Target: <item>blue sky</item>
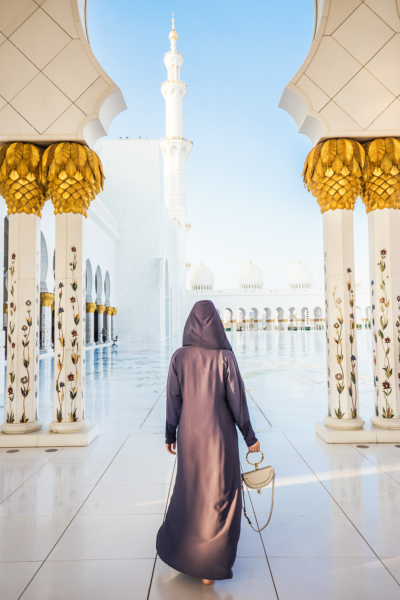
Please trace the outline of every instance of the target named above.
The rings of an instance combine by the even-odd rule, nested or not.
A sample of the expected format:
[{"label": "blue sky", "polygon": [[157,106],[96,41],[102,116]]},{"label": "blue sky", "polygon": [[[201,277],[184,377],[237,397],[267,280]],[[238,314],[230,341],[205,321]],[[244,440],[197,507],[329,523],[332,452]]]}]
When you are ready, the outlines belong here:
[{"label": "blue sky", "polygon": [[[213,270],[217,287],[237,287],[238,271],[251,260],[263,270],[266,286],[286,286],[287,271],[300,259],[313,271],[315,286],[322,286],[322,217],[315,199],[304,190],[301,175],[304,160],[311,147],[309,139],[299,133],[292,117],[277,107],[282,91],[301,65],[309,50],[314,24],[314,0],[246,1],[147,0],[141,3],[124,0],[92,0],[89,4],[89,32],[93,50],[101,65],[122,89],[129,110],[116,117],[109,130],[110,139],[122,136],[160,138],[165,135],[165,105],[159,88],[166,77],[163,54],[170,49],[168,35],[171,28],[171,12],[175,13],[175,26],[179,36],[177,47],[185,59],[180,76],[189,89],[184,101],[184,135],[194,141],[193,151],[187,162],[187,220],[192,226],[188,239],[188,261],[194,266],[202,260]],[[362,202],[358,199],[354,214],[355,230],[356,264],[366,282],[368,275],[367,250],[367,220]]]}]

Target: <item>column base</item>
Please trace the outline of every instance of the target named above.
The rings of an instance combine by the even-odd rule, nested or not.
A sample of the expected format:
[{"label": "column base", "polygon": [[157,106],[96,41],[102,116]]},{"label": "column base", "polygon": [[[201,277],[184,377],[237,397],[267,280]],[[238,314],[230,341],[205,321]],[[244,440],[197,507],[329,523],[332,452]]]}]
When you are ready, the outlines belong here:
[{"label": "column base", "polygon": [[85,447],[90,445],[93,440],[98,436],[98,426],[95,425],[88,430],[77,432],[73,432],[69,435],[58,435],[50,431],[48,427],[44,426],[40,431],[16,435],[11,436],[0,432],[0,448],[6,448],[47,447],[57,448],[68,447]]},{"label": "column base", "polygon": [[104,345],[104,342],[102,341],[98,341],[94,344],[99,345]]},{"label": "column base", "polygon": [[367,424],[361,429],[336,430],[328,427],[323,422],[315,422],[315,432],[326,444],[353,444],[398,443],[400,444],[400,430],[391,429],[391,430],[374,427],[374,426]]},{"label": "column base", "polygon": [[1,432],[8,434],[24,434],[36,431],[43,427],[43,422],[38,420],[33,422],[21,423],[10,423],[4,422],[1,426]]},{"label": "column base", "polygon": [[323,419],[323,423],[328,427],[333,429],[346,430],[354,430],[361,429],[365,424],[364,420],[360,418],[352,419],[341,419],[333,418],[326,415]]},{"label": "column base", "polygon": [[85,344],[86,348],[93,347],[97,344],[93,341],[94,342],[88,342]]},{"label": "column base", "polygon": [[372,416],[370,419],[371,423],[376,427],[378,427],[384,429],[392,429],[390,430],[400,429],[400,419],[398,418],[387,419],[382,417],[376,416]]},{"label": "column base", "polygon": [[90,426],[90,421],[86,419],[81,421],[60,423],[55,421],[49,422],[49,429],[54,433],[60,433],[65,434],[77,432],[87,430]]}]

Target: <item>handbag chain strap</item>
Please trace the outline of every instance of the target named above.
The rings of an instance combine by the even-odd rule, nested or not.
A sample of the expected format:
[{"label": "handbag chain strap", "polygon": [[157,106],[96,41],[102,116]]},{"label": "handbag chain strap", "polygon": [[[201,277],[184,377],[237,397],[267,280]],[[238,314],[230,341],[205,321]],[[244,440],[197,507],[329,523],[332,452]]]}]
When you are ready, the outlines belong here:
[{"label": "handbag chain strap", "polygon": [[[275,472],[272,479],[272,489],[271,506],[269,516],[267,521],[264,526],[259,529],[255,529],[253,526],[251,521],[247,514],[246,509],[244,489],[243,483],[243,476],[241,479],[241,484],[243,500],[243,509],[244,515],[248,522],[251,528],[256,532],[260,532],[266,528],[270,521],[272,516],[274,501],[274,490],[275,476]],[[248,492],[250,501],[251,501],[249,490]],[[242,470],[241,468],[242,472],[243,474],[243,468]]]}]

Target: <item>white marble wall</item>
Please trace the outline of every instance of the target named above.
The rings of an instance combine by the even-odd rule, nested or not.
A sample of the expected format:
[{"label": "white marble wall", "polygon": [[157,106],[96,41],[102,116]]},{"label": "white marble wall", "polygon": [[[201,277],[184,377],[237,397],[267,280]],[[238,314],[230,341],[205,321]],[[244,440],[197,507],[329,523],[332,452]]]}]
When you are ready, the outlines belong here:
[{"label": "white marble wall", "polygon": [[[172,333],[178,334],[178,300],[177,284],[178,272],[177,225],[170,220],[163,198],[163,165],[159,140],[136,140],[122,139],[120,140],[105,140],[97,149],[101,156],[107,179],[104,192],[100,195],[100,199],[113,213],[118,220],[120,239],[117,249],[116,274],[116,299],[110,304],[117,307],[118,330],[119,340],[132,341],[158,341],[166,336],[165,311],[172,312]],[[168,262],[170,299],[165,297],[165,269],[166,259]]]}]

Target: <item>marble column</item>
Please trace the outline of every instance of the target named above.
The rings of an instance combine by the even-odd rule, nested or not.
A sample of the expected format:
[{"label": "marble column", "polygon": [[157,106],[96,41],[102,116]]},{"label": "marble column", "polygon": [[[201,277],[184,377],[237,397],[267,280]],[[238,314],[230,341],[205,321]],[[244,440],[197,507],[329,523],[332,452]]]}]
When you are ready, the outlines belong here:
[{"label": "marble column", "polygon": [[359,417],[359,385],[357,361],[357,346],[355,312],[356,303],[355,292],[354,267],[353,210],[338,210],[327,210],[323,215],[324,264],[325,284],[325,300],[327,327],[326,334],[328,397],[328,415],[323,419],[326,426],[337,429],[359,429],[366,423]]},{"label": "marble column", "polygon": [[85,343],[86,339],[85,306],[86,230],[86,219],[84,215],[69,213],[56,214],[55,237],[56,241],[55,258],[55,326],[54,393],[54,419],[49,426],[52,431],[59,433],[69,433],[87,429],[91,423],[85,418]]},{"label": "marble column", "polygon": [[400,429],[400,248],[400,217],[398,209],[390,208],[382,208],[368,213],[369,238],[369,258],[372,317],[374,396],[375,411],[371,419],[373,425],[387,429]]},{"label": "marble column", "polygon": [[41,314],[41,322],[40,324],[41,334],[40,353],[47,353],[52,351],[52,305],[54,301],[54,294],[49,293],[45,292],[40,294]]},{"label": "marble column", "polygon": [[113,307],[106,307],[106,342],[111,342],[112,340],[112,324],[111,326],[112,316],[114,311]]},{"label": "marble column", "polygon": [[94,313],[96,309],[96,304],[92,302],[87,302],[86,305],[86,346],[89,347],[95,345],[94,336]]},{"label": "marble column", "polygon": [[111,318],[111,337],[113,341],[116,339],[116,318],[117,310],[114,306],[113,311]]},{"label": "marble column", "polygon": [[38,417],[39,391],[39,334],[40,312],[39,296],[40,276],[40,217],[35,214],[16,213],[9,216],[9,241],[7,351],[6,414],[6,422],[0,427],[4,433],[23,433],[38,430],[43,424]]},{"label": "marble column", "polygon": [[103,344],[103,339],[102,330],[104,327],[104,314],[106,309],[105,305],[97,305],[96,310],[97,310],[98,328],[98,338],[95,342],[99,345]]},{"label": "marble column", "polygon": [[[4,396],[5,380],[5,352],[6,336],[4,331],[1,331],[0,338],[0,396]],[[4,266],[4,241],[5,237],[4,228],[5,219],[7,214],[7,208],[6,203],[0,203],[0,265]],[[6,296],[5,292],[4,279],[0,284],[0,305],[6,302]],[[7,315],[3,315],[3,327],[7,327]],[[4,306],[8,306],[5,303]]]},{"label": "marble column", "polygon": [[236,332],[236,325],[237,321],[232,319],[231,322],[231,330],[232,332]]},{"label": "marble column", "polygon": [[325,303],[328,404],[328,414],[323,420],[326,427],[345,430],[362,428],[364,422],[359,415],[359,390],[355,312],[356,308],[354,266],[353,211],[356,200],[363,190],[363,172],[365,161],[365,151],[358,142],[344,138],[330,139],[315,146],[308,155],[303,168],[303,180],[305,185],[317,200],[322,214],[323,226]]},{"label": "marble column", "polygon": [[8,311],[8,303],[4,303],[3,306],[3,327],[7,327]]}]

